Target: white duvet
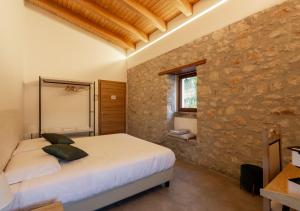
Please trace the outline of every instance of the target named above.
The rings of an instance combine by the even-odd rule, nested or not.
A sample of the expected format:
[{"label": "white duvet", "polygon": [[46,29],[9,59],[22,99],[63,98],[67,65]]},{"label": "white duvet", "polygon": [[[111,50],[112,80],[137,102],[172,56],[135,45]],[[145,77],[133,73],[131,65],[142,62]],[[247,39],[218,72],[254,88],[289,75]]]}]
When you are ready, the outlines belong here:
[{"label": "white duvet", "polygon": [[114,134],[92,137],[87,137],[74,139],[76,147],[81,148],[90,155],[79,160],[66,163],[61,163],[61,170],[54,174],[39,177],[28,180],[12,185],[11,188],[15,196],[13,203],[9,206],[11,210],[55,200],[65,203],[82,199],[126,184],[142,178],[167,169],[173,166],[175,161],[175,155],[170,149],[142,140],[126,134]]}]

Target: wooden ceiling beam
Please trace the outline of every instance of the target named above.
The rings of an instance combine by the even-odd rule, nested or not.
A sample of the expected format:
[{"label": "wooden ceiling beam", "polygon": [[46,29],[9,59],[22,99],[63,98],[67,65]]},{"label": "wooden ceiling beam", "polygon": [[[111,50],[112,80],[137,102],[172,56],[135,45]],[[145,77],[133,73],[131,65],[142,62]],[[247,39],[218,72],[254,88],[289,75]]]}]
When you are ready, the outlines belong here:
[{"label": "wooden ceiling beam", "polygon": [[165,21],[156,15],[147,8],[139,3],[133,0],[123,0],[123,2],[124,2],[131,7],[147,18],[147,19],[151,21],[153,25],[159,29],[159,30],[164,32],[165,31],[167,30],[167,26]]},{"label": "wooden ceiling beam", "polygon": [[89,11],[93,13],[103,17],[109,20],[135,35],[140,39],[145,42],[148,42],[149,40],[148,35],[139,29],[123,20],[120,18],[108,12],[99,6],[95,4],[90,1],[86,0],[74,0],[77,4],[83,7]]},{"label": "wooden ceiling beam", "polygon": [[193,8],[191,4],[190,4],[188,0],[175,0],[175,4],[178,10],[180,10],[184,15],[188,17],[192,15],[193,13]]},{"label": "wooden ceiling beam", "polygon": [[75,25],[80,27],[85,30],[90,32],[100,37],[121,47],[127,49],[135,49],[135,45],[133,43],[126,41],[107,30],[99,28],[96,24],[91,23],[86,20],[63,8],[57,5],[50,0],[28,0],[26,1],[49,12]]}]

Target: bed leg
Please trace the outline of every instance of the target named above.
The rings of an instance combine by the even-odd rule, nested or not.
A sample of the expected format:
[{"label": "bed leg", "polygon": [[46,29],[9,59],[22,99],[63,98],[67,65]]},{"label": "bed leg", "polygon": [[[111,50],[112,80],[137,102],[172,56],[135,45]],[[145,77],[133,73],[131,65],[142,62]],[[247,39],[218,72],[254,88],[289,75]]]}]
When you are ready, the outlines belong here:
[{"label": "bed leg", "polygon": [[168,188],[170,185],[170,181],[168,181],[164,183],[164,187]]}]

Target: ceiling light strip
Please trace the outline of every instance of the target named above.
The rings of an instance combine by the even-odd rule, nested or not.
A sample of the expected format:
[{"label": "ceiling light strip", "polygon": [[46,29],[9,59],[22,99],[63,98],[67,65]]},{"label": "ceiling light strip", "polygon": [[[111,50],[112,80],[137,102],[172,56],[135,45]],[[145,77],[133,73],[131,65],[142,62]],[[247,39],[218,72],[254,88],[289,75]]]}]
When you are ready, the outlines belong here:
[{"label": "ceiling light strip", "polygon": [[192,22],[197,19],[210,12],[228,1],[229,0],[222,0],[208,8],[192,17],[186,21],[176,27],[165,33],[161,36],[149,43],[140,48],[133,52],[128,55],[127,58],[128,58],[135,55],[140,52],[156,43],[161,40],[168,36],[176,31]]}]

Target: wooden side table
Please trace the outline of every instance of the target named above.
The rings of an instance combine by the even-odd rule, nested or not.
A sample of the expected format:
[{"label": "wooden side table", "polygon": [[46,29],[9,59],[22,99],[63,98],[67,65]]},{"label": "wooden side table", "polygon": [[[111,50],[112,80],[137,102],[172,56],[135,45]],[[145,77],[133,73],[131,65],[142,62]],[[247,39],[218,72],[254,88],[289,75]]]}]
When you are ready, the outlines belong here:
[{"label": "wooden side table", "polygon": [[55,202],[50,204],[31,210],[34,211],[64,211],[64,210],[63,206],[61,202]]},{"label": "wooden side table", "polygon": [[300,177],[300,168],[294,166],[290,163],[264,188],[260,190],[260,194],[264,197],[278,202],[281,204],[297,210],[300,210],[300,197],[295,195],[288,192],[288,179],[298,177]]}]

